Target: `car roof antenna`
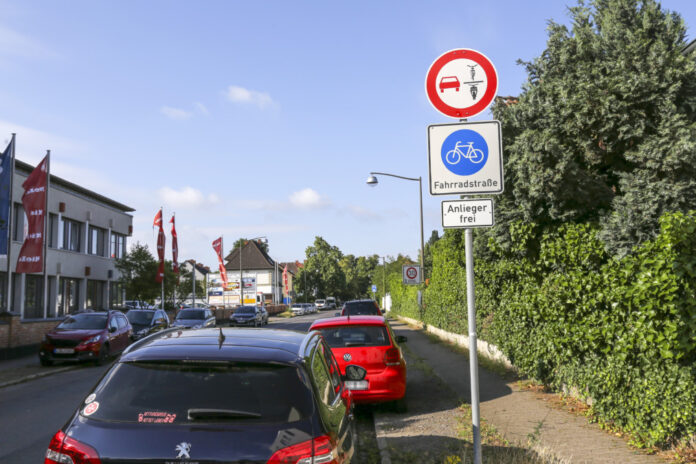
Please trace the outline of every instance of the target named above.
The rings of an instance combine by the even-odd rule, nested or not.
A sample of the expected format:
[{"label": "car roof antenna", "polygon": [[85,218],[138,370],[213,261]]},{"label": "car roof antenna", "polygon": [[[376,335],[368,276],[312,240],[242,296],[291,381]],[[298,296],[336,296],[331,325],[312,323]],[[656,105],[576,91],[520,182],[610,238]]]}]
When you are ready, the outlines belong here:
[{"label": "car roof antenna", "polygon": [[221,326],[219,329],[219,335],[218,339],[219,343],[219,349],[221,349],[226,337],[225,336],[223,333],[222,328]]}]

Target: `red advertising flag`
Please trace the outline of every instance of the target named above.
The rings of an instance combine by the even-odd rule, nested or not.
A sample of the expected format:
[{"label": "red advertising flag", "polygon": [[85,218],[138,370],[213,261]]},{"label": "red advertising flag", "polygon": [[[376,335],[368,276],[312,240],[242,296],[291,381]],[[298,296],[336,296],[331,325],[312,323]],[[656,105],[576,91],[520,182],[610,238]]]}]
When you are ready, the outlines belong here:
[{"label": "red advertising flag", "polygon": [[217,255],[219,264],[219,269],[224,288],[226,290],[228,282],[226,271],[223,260],[223,245],[222,236],[211,243]]},{"label": "red advertising flag", "polygon": [[153,225],[158,225],[159,229],[157,243],[157,251],[159,259],[159,263],[158,272],[156,276],[156,282],[162,283],[164,278],[164,264],[165,248],[166,240],[163,228],[162,214],[162,210],[160,210],[155,217]]},{"label": "red advertising flag", "polygon": [[172,225],[171,233],[172,235],[172,244],[173,266],[173,271],[177,276],[177,286],[180,281],[179,279],[180,275],[178,263],[178,240],[176,231],[175,226],[175,216],[173,215],[170,221]]},{"label": "red advertising flag", "polygon": [[24,189],[22,201],[28,224],[27,233],[17,260],[16,273],[37,273],[43,271],[44,227],[48,171],[48,154],[30,174],[22,185]]},{"label": "red advertising flag", "polygon": [[286,265],[283,272],[283,276],[285,291],[286,294],[288,294],[288,282],[287,269],[287,265]]}]

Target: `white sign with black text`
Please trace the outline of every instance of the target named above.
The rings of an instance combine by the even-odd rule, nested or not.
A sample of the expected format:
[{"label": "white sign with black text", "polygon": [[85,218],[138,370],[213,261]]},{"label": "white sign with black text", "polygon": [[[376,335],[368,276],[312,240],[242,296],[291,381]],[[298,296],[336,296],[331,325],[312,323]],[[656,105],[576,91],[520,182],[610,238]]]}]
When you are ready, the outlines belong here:
[{"label": "white sign with black text", "polygon": [[469,199],[465,200],[442,201],[442,224],[443,228],[463,228],[490,227],[494,225],[494,208],[492,199]]}]

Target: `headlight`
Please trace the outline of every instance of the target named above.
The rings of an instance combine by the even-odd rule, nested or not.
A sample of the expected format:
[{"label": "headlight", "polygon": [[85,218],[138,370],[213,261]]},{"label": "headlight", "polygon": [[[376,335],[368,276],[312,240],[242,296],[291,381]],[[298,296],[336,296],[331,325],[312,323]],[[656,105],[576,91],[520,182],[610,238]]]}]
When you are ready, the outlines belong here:
[{"label": "headlight", "polygon": [[195,325],[191,328],[198,329],[196,328],[201,328],[204,326],[201,324],[196,324],[198,325]]},{"label": "headlight", "polygon": [[99,341],[101,337],[101,334],[97,335],[96,335],[88,339],[83,341],[82,344],[88,344],[95,343]]}]

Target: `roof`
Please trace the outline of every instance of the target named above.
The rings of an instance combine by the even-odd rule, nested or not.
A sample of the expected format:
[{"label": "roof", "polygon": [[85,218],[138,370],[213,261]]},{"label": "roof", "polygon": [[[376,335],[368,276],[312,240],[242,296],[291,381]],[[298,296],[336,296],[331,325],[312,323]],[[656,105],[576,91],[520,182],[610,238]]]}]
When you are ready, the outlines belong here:
[{"label": "roof", "polygon": [[682,54],[687,55],[691,53],[695,50],[696,50],[696,39],[695,39],[691,41],[682,49]]},{"label": "roof", "polygon": [[[276,362],[288,364],[300,364],[303,358],[300,354],[307,340],[311,335],[287,330],[265,329],[206,328],[193,330],[172,328],[153,335],[131,345],[121,356],[121,362],[153,360],[214,360],[256,362]],[[221,342],[220,333],[225,336]]]},{"label": "roof", "polygon": [[204,275],[210,273],[211,271],[209,266],[206,266],[192,259],[188,259],[183,262],[183,263],[187,263],[189,264],[194,263],[197,271]]},{"label": "roof", "polygon": [[[271,270],[275,268],[275,262],[253,239],[245,243],[241,250],[242,266],[244,270],[252,270],[267,269]],[[239,270],[240,264],[240,249],[239,247],[232,250],[225,259],[226,263],[225,268],[230,271]]]},{"label": "roof", "polygon": [[312,325],[310,329],[311,330],[327,327],[343,326],[348,325],[360,325],[383,326],[386,324],[384,316],[373,316],[361,315],[359,316],[344,316],[329,318],[324,318],[316,320]]},{"label": "roof", "polygon": [[[85,188],[66,180],[51,174],[50,179],[51,184],[58,185],[79,194],[102,203],[106,205],[124,212],[134,212],[135,209],[111,199]],[[28,174],[36,167],[15,158],[15,170]]]},{"label": "roof", "polygon": [[281,270],[285,269],[286,265],[289,273],[295,275],[297,274],[300,267],[302,267],[302,264],[297,261],[293,262],[283,262],[279,263],[279,266]]}]

